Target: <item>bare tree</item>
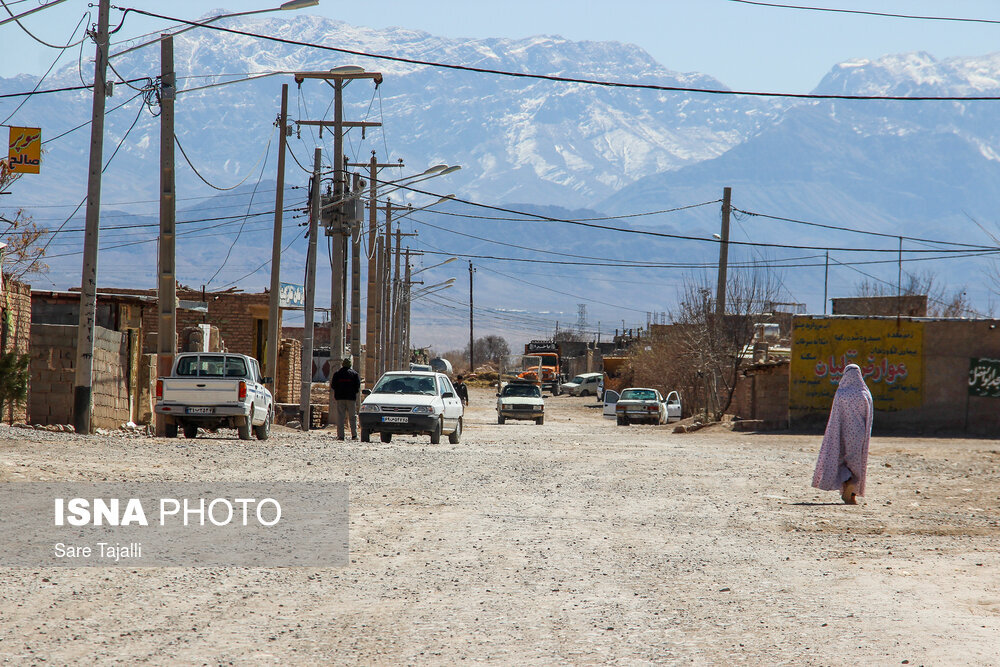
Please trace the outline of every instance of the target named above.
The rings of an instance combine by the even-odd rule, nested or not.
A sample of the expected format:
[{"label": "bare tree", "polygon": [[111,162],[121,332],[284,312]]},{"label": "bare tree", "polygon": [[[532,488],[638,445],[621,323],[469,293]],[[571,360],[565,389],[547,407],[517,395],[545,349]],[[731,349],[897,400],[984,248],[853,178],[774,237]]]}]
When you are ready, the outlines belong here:
[{"label": "bare tree", "polygon": [[[38,242],[48,233],[47,229],[39,227],[22,209],[17,209],[11,218],[0,213],[0,222],[8,226],[0,235],[0,240],[8,245],[2,251],[4,273],[18,278],[28,273],[43,273],[48,270],[48,266],[42,262],[45,250]],[[14,174],[8,171],[5,165],[0,165],[0,192],[4,191],[20,178],[20,174]]]},{"label": "bare tree", "polygon": [[897,287],[886,283],[864,280],[856,285],[856,296],[861,297],[886,297],[903,296],[927,296],[927,315],[933,317],[965,317],[978,315],[967,299],[964,285],[951,293],[936,284],[937,278],[933,272],[925,271],[917,274],[904,273],[905,281]]},{"label": "bare tree", "polygon": [[731,273],[727,286],[726,314],[721,319],[716,316],[711,278],[687,279],[682,288],[678,306],[670,315],[671,325],[665,328],[662,335],[649,341],[632,355],[631,364],[634,382],[667,390],[681,388],[689,407],[697,404],[715,420],[721,419],[731,404],[748,347],[752,341],[756,323],[766,320],[765,305],[777,299],[778,279],[765,269],[756,268]]}]

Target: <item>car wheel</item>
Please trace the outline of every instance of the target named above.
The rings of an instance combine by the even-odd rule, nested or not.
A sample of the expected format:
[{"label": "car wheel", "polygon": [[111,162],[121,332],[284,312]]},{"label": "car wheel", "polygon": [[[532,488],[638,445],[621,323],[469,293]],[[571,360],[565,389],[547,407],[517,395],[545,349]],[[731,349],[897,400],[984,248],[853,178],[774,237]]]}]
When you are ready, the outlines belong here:
[{"label": "car wheel", "polygon": [[270,427],[272,419],[272,416],[269,410],[267,415],[263,424],[254,427],[254,433],[258,440],[264,441],[268,439],[270,431]]},{"label": "car wheel", "polygon": [[183,431],[185,438],[190,439],[196,438],[198,430],[198,426],[193,424],[185,424],[183,427]]},{"label": "car wheel", "polygon": [[625,424],[625,422],[623,418],[621,417],[617,417],[616,419],[617,425],[621,426]]},{"label": "car wheel", "polygon": [[175,423],[165,423],[165,437],[170,438],[176,438],[178,434],[178,425]]},{"label": "car wheel", "polygon": [[535,424],[538,425],[543,425],[544,423],[544,416],[535,419]]},{"label": "car wheel", "polygon": [[360,441],[362,442],[369,443],[371,439],[371,432],[365,429],[361,429],[360,436]]},{"label": "car wheel", "polygon": [[500,425],[504,425],[505,423],[505,417],[502,415],[498,415],[497,419],[497,423]]},{"label": "car wheel", "polygon": [[431,432],[430,437],[430,444],[439,444],[441,439],[442,433],[442,422],[440,417],[437,421],[433,431]]},{"label": "car wheel", "polygon": [[449,434],[448,438],[450,444],[459,444],[462,432],[463,422],[462,418],[459,418],[458,422],[454,431]]},{"label": "car wheel", "polygon": [[380,438],[381,442],[386,443],[391,442],[392,436],[392,432],[380,432]]},{"label": "car wheel", "polygon": [[253,405],[251,405],[249,413],[242,424],[237,424],[238,437],[242,440],[251,440],[251,420],[253,413]]}]

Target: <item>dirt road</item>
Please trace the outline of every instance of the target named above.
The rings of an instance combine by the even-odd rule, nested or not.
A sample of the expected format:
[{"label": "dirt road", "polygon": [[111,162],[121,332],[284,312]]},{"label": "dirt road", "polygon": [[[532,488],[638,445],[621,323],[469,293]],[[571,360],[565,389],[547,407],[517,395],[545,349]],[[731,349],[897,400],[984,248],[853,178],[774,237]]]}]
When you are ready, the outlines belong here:
[{"label": "dirt road", "polygon": [[117,435],[87,437],[0,428],[0,481],[340,480],[350,486],[350,566],[326,569],[153,568],[0,568],[0,659],[11,664],[38,663],[452,663],[467,660],[513,664],[585,663],[1000,664],[1000,442],[987,440],[874,438],[866,500],[855,508],[809,486],[820,437],[710,430],[675,435],[669,427],[617,427],[590,406],[594,399],[551,398],[544,427],[521,421],[497,426],[491,392],[475,389],[462,444],[430,446],[427,438],[396,437],[390,444],[337,443],[327,432],[304,434],[277,427],[267,443],[217,436],[172,440]]}]

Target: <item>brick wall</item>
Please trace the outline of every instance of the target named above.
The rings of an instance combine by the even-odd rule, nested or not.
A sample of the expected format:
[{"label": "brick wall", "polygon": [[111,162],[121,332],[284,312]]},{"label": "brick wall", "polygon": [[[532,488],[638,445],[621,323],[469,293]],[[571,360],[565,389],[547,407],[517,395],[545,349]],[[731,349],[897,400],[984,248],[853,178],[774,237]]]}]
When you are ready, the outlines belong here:
[{"label": "brick wall", "polygon": [[[28,406],[28,421],[38,424],[68,424],[73,422],[73,396],[75,380],[76,347],[78,327],[70,325],[37,325],[32,326],[31,343],[31,389]],[[93,406],[91,424],[93,428],[116,428],[130,419],[129,410],[128,387],[126,379],[127,359],[126,335],[95,326],[95,342],[92,395]]]},{"label": "brick wall", "polygon": [[[31,305],[30,286],[3,275],[2,315],[3,339],[3,353],[15,352],[19,354],[28,353],[30,348],[31,316]],[[8,423],[24,422],[27,418],[27,402],[17,405],[10,403],[3,405],[2,419]],[[29,383],[29,398],[31,388]]]},{"label": "brick wall", "polygon": [[279,372],[276,378],[275,395],[274,399],[276,403],[298,404],[301,396],[301,343],[294,339],[282,339],[279,351]]}]

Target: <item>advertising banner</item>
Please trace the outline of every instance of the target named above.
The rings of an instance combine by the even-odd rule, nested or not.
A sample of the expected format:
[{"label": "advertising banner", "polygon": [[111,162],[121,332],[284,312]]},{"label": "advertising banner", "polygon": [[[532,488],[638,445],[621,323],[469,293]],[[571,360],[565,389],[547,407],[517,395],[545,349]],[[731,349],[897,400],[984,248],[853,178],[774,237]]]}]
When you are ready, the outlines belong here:
[{"label": "advertising banner", "polygon": [[296,284],[281,282],[279,292],[279,308],[304,308],[305,303],[304,294],[304,286]]},{"label": "advertising banner", "polygon": [[797,317],[793,321],[793,339],[790,372],[790,414],[795,415],[828,412],[840,378],[846,366],[852,363],[859,365],[872,396],[876,411],[890,412],[918,408],[922,405],[923,345],[923,323],[906,320],[886,319],[852,319]]},{"label": "advertising banner", "polygon": [[28,173],[37,174],[40,170],[41,140],[41,128],[16,127],[10,126],[9,131],[9,145],[8,162],[10,173]]}]

